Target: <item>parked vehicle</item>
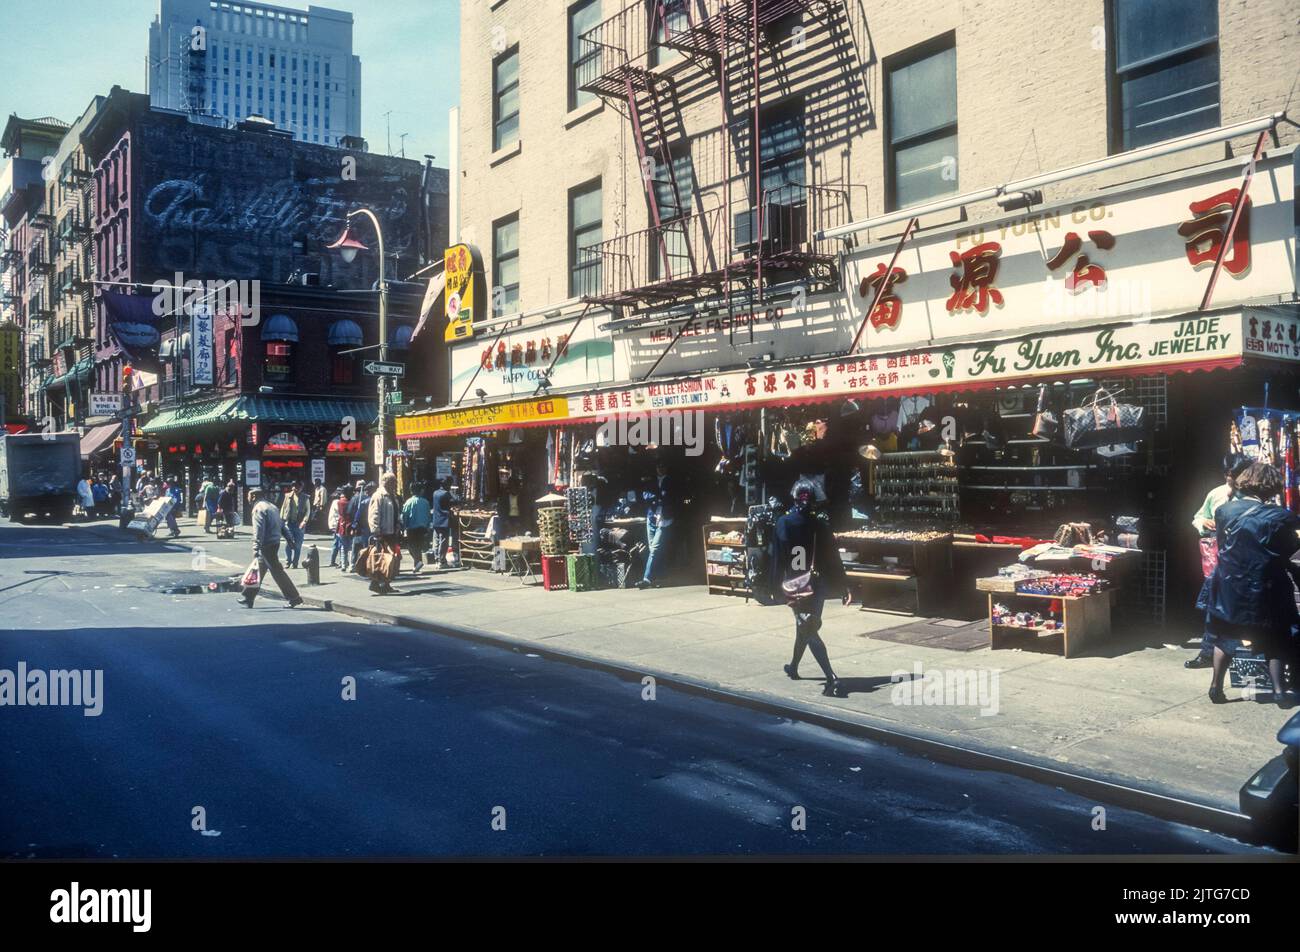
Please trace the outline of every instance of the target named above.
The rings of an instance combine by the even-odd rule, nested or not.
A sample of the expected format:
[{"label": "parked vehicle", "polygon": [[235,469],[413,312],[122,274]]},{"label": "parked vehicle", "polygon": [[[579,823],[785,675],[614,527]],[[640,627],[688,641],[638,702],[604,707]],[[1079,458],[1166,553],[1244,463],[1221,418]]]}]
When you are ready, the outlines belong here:
[{"label": "parked vehicle", "polygon": [[31,516],[44,517],[59,521],[69,521],[79,499],[77,488],[83,468],[80,452],[80,437],[75,432],[46,434],[42,433],[0,434],[0,514],[20,522]]},{"label": "parked vehicle", "polygon": [[1283,745],[1283,752],[1261,767],[1239,791],[1240,810],[1250,818],[1261,840],[1287,852],[1297,852],[1300,838],[1300,767],[1300,710],[1290,717],[1277,734],[1277,741]]}]

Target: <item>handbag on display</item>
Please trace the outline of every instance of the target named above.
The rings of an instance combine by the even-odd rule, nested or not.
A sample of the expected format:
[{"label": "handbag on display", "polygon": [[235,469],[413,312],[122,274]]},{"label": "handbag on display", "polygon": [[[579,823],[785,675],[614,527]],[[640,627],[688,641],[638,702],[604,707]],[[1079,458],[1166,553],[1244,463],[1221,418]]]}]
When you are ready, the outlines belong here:
[{"label": "handbag on display", "polygon": [[1064,547],[1071,548],[1076,545],[1084,545],[1092,543],[1095,538],[1092,528],[1088,523],[1076,523],[1063,523],[1058,529],[1054,538],[1056,544]]},{"label": "handbag on display", "polygon": [[1059,432],[1060,422],[1058,415],[1050,400],[1048,387],[1044,385],[1039,388],[1036,411],[1032,430],[1032,434],[1037,438],[1050,440],[1055,439]]},{"label": "handbag on display", "polygon": [[1128,443],[1145,438],[1146,408],[1135,405],[1118,403],[1114,395],[1104,389],[1099,389],[1083,406],[1066,410],[1063,415],[1065,446],[1072,448],[1088,448]]},{"label": "handbag on display", "polygon": [[1251,651],[1240,647],[1232,656],[1229,667],[1230,685],[1235,688],[1252,687],[1258,691],[1272,692],[1274,687],[1266,659],[1263,653]]}]

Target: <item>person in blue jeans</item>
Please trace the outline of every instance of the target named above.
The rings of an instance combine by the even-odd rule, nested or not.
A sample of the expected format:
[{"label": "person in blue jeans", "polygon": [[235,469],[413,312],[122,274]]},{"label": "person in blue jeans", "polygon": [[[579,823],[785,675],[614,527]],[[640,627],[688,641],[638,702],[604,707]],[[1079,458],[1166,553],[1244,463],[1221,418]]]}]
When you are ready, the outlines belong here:
[{"label": "person in blue jeans", "polygon": [[351,565],[355,567],[361,553],[370,543],[370,532],[367,513],[371,496],[377,489],[375,482],[367,482],[361,491],[357,492],[347,510],[351,543]]},{"label": "person in blue jeans", "polygon": [[658,494],[658,504],[647,516],[647,527],[649,552],[643,577],[636,588],[644,589],[658,584],[662,573],[662,567],[668,559],[675,534],[675,522],[680,516],[680,499],[675,482],[668,474],[667,464],[661,459],[657,464]]}]

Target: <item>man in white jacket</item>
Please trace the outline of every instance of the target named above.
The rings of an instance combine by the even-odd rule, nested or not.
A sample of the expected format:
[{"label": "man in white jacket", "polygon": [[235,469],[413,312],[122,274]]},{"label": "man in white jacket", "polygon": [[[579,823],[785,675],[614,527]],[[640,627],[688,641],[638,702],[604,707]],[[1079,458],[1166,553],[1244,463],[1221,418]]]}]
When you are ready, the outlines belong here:
[{"label": "man in white jacket", "polygon": [[[275,505],[265,499],[259,489],[250,489],[249,501],[252,506],[253,544],[254,557],[258,563],[260,576],[263,582],[268,569],[291,608],[302,603],[302,599],[279,559],[279,551],[283,535],[283,526],[279,510]],[[260,589],[246,589],[239,599],[245,607],[251,608]]]}]

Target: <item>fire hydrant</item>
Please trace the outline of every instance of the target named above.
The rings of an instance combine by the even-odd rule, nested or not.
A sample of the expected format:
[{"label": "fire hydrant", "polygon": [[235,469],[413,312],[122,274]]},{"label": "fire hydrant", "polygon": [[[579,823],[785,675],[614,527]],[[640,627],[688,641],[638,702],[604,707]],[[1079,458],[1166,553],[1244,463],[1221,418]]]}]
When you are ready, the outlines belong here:
[{"label": "fire hydrant", "polygon": [[302,562],[303,566],[307,573],[307,585],[320,585],[320,558],[317,546],[313,544],[307,547]]}]

